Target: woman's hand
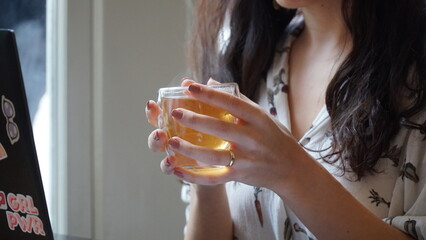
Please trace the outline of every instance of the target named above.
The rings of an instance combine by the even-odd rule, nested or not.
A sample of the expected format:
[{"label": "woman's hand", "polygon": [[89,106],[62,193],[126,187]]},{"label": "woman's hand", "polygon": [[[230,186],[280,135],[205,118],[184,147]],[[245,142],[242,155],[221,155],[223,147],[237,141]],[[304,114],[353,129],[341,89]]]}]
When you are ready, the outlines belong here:
[{"label": "woman's hand", "polygon": [[[233,180],[256,186],[265,186],[271,189],[277,188],[279,184],[286,182],[281,180],[287,179],[295,165],[295,159],[302,150],[290,132],[256,104],[245,97],[239,98],[200,84],[191,83],[188,89],[191,96],[205,103],[227,110],[238,119],[238,123],[225,122],[205,115],[201,115],[185,109],[179,108],[172,111],[173,118],[181,124],[202,132],[219,137],[231,143],[231,150],[235,156],[234,165],[217,174],[193,171],[178,167],[173,168],[173,173],[185,181],[205,185],[212,185],[221,184]],[[177,137],[172,137],[167,143],[172,150],[206,164],[213,165],[227,165],[230,161],[231,156],[229,150],[215,150],[195,145]]]}]

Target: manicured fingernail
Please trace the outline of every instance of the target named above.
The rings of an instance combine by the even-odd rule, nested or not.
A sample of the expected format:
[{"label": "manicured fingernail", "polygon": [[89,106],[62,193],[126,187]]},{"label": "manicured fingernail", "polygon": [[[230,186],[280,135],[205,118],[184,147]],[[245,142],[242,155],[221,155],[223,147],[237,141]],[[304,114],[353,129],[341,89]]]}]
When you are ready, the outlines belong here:
[{"label": "manicured fingernail", "polygon": [[199,93],[201,90],[200,86],[199,86],[195,84],[191,84],[190,86],[189,84],[188,90],[193,93]]},{"label": "manicured fingernail", "polygon": [[179,170],[175,170],[174,169],[173,174],[180,178],[183,178],[184,174],[180,171]]},{"label": "manicured fingernail", "polygon": [[185,77],[181,79],[181,83],[182,82],[186,80],[189,80],[191,78]]},{"label": "manicured fingernail", "polygon": [[154,139],[155,141],[159,141],[160,139],[160,137],[158,131],[156,131],[154,135]]},{"label": "manicured fingernail", "polygon": [[179,142],[177,139],[172,138],[170,139],[169,139],[168,143],[171,147],[176,149],[179,148],[180,143]]},{"label": "manicured fingernail", "polygon": [[174,118],[179,120],[182,119],[183,115],[183,112],[180,110],[175,109],[175,110],[172,111],[171,114]]},{"label": "manicured fingernail", "polygon": [[146,104],[147,111],[148,110],[150,110],[150,102],[149,100]]},{"label": "manicured fingernail", "polygon": [[168,167],[172,166],[171,165],[169,158],[166,158],[166,163],[164,164]]}]

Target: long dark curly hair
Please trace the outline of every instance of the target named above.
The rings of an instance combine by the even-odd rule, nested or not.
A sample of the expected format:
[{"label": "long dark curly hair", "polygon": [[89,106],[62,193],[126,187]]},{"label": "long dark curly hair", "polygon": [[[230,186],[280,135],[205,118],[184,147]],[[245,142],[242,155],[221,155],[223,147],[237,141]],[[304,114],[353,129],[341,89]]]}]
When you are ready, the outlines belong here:
[{"label": "long dark curly hair", "polygon": [[[367,173],[374,173],[377,161],[389,147],[390,141],[403,125],[419,128],[424,131],[426,126],[412,123],[407,119],[425,109],[426,71],[426,0],[376,0],[362,1],[342,0],[342,14],[352,37],[353,48],[339,68],[329,84],[326,94],[326,103],[331,122],[333,155],[338,157],[328,158],[330,162],[340,161],[345,171],[353,171],[360,180]],[[242,93],[252,99],[256,98],[256,91],[259,81],[264,78],[271,65],[276,45],[284,30],[296,13],[294,9],[277,8],[271,0],[199,0],[196,5],[194,26],[188,48],[188,61],[190,70],[196,80],[203,82],[212,77],[222,82],[235,82],[239,84]],[[221,49],[219,44],[224,22],[228,16],[231,33],[225,49]]]}]

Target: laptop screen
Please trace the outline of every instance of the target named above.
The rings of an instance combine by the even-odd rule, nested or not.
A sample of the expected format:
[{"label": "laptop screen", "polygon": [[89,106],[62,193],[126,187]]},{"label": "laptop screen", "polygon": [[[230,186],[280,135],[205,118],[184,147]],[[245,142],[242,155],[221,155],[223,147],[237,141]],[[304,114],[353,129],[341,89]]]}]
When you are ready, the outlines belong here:
[{"label": "laptop screen", "polygon": [[53,239],[41,177],[33,137],[32,129],[19,61],[15,38],[13,31],[0,29],[0,104],[1,108],[0,115],[0,239],[28,240],[29,239]]}]

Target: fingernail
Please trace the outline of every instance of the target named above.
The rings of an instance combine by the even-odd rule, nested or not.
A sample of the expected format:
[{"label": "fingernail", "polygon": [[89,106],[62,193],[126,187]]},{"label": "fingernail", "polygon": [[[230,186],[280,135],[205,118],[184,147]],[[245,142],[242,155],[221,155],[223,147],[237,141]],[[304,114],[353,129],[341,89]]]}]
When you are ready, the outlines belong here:
[{"label": "fingernail", "polygon": [[181,83],[182,82],[186,80],[189,80],[191,78],[185,77],[181,79]]},{"label": "fingernail", "polygon": [[180,143],[179,142],[177,139],[172,138],[170,139],[169,139],[168,143],[171,147],[176,149],[179,148]]},{"label": "fingernail", "polygon": [[183,178],[184,176],[184,175],[181,171],[177,170],[175,170],[174,169],[173,174],[180,178]]},{"label": "fingernail", "polygon": [[160,139],[160,137],[158,131],[156,131],[154,135],[154,139],[155,141],[159,141]]},{"label": "fingernail", "polygon": [[193,93],[199,93],[201,90],[200,86],[199,86],[195,84],[191,84],[190,86],[189,84],[188,90]]},{"label": "fingernail", "polygon": [[166,164],[164,164],[168,167],[172,166],[171,165],[169,158],[166,158]]},{"label": "fingernail", "polygon": [[172,111],[171,114],[174,118],[179,120],[182,119],[183,115],[183,112],[180,110],[175,109],[175,110]]},{"label": "fingernail", "polygon": [[146,104],[147,111],[148,110],[150,110],[150,102],[149,100]]}]

